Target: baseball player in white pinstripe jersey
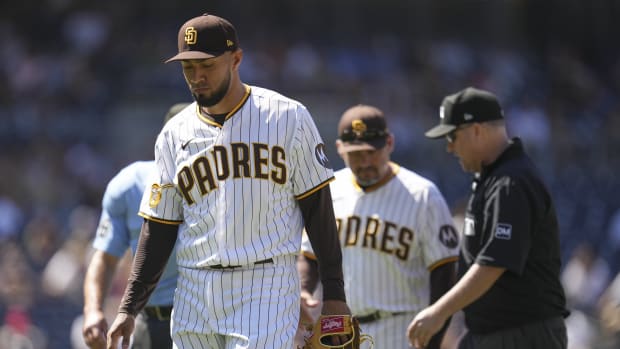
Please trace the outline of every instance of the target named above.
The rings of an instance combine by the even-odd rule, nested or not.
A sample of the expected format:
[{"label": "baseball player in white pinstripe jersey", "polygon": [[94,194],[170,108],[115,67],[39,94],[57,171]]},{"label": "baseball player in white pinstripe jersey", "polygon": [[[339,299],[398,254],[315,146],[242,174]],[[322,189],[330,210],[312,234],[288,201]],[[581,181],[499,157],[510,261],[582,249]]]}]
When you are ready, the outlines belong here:
[{"label": "baseball player in white pinstripe jersey", "polygon": [[[394,148],[394,136],[389,132],[383,112],[376,107],[365,105],[356,105],[344,112],[339,123],[337,148],[347,167],[336,172],[336,180],[330,184],[342,250],[346,298],[353,314],[358,317],[362,331],[373,336],[376,348],[408,348],[407,328],[416,313],[441,296],[455,282],[455,264],[458,254],[458,235],[454,228],[450,211],[441,193],[431,181],[390,161],[390,155]],[[309,299],[318,281],[312,248],[305,237],[302,248],[305,254],[299,261],[304,299]],[[442,331],[427,348],[439,348],[443,335]]]},{"label": "baseball player in white pinstripe jersey", "polygon": [[[307,109],[300,103],[269,90],[241,83],[238,71],[242,58],[235,29],[230,22],[217,16],[205,14],[188,20],[179,30],[179,53],[167,61],[180,61],[186,81],[196,102],[167,123],[157,138],[155,148],[157,172],[143,198],[139,214],[145,218],[131,276],[116,319],[109,332],[109,348],[114,348],[122,336],[124,346],[133,330],[134,316],[144,305],[178,236],[176,252],[179,275],[174,301],[171,332],[175,348],[291,348],[300,315],[300,286],[296,266],[302,230],[306,229],[319,256],[324,292],[323,314],[350,314],[344,295],[341,252],[337,237],[329,184],[333,175],[321,138]],[[336,345],[345,338],[337,338],[332,341]]]}]

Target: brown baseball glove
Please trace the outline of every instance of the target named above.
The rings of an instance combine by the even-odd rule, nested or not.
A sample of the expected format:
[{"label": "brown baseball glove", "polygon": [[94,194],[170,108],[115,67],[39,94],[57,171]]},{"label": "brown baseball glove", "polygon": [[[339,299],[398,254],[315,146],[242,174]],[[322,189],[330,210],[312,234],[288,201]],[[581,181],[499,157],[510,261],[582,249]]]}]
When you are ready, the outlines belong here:
[{"label": "brown baseball glove", "polygon": [[[368,341],[371,349],[373,348],[374,344],[372,337],[367,334],[361,334],[359,324],[356,318],[349,315],[321,315],[313,326],[314,327],[307,329],[311,332],[304,338],[305,343],[303,347],[297,349],[312,349],[329,348],[352,349],[359,349],[361,343]],[[342,344],[336,345],[331,344],[330,337],[335,335],[345,335],[349,337],[349,340]]]}]

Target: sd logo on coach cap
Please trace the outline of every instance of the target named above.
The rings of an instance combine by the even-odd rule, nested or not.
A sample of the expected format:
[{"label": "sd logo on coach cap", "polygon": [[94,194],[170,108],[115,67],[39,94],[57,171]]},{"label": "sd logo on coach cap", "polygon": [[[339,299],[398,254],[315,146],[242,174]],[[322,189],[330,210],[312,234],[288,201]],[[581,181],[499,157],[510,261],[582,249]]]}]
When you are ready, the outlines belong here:
[{"label": "sd logo on coach cap", "polygon": [[235,28],[229,21],[217,16],[206,13],[202,15],[189,20],[181,26],[178,35],[178,54],[165,61],[165,63],[181,60],[198,59],[205,59],[218,56],[228,51],[235,51],[238,47],[238,40]]},{"label": "sd logo on coach cap", "polygon": [[360,104],[347,109],[343,114],[339,122],[338,129],[339,139],[342,145],[338,147],[339,153],[345,153],[354,151],[369,150],[376,150],[384,147],[389,133],[384,114],[380,109],[372,106]]}]

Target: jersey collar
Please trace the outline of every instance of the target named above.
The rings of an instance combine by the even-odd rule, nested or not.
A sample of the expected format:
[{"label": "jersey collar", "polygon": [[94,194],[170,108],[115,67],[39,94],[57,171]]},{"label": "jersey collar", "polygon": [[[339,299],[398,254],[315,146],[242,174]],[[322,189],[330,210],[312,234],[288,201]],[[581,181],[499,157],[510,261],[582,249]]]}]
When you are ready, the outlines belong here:
[{"label": "jersey collar", "polygon": [[[237,105],[229,112],[225,115],[224,122],[230,118],[239,111],[248,99],[251,93],[251,87],[245,84],[244,85],[245,89],[245,93],[243,97]],[[205,122],[211,125],[222,128],[222,125],[216,122],[210,117],[204,115],[199,105],[197,103],[197,113],[200,119]]]}]

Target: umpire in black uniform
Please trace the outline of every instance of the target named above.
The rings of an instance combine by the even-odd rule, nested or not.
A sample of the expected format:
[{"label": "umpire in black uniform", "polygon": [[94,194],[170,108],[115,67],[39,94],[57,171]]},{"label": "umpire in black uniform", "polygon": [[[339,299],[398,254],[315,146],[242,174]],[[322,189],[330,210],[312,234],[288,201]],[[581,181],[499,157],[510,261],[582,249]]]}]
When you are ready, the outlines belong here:
[{"label": "umpire in black uniform", "polygon": [[440,124],[425,133],[428,138],[447,138],[447,151],[458,157],[464,171],[474,173],[472,192],[467,206],[459,264],[459,282],[435,303],[417,314],[407,332],[411,344],[416,347],[426,346],[428,341],[450,316],[463,309],[468,332],[460,339],[459,349],[506,349],[510,348],[551,349],[567,347],[567,335],[564,319],[569,313],[566,307],[565,296],[559,277],[561,264],[558,226],[555,209],[551,197],[535,167],[518,138],[510,139],[507,134],[502,109],[496,97],[489,92],[469,87],[444,98],[440,110]]}]

